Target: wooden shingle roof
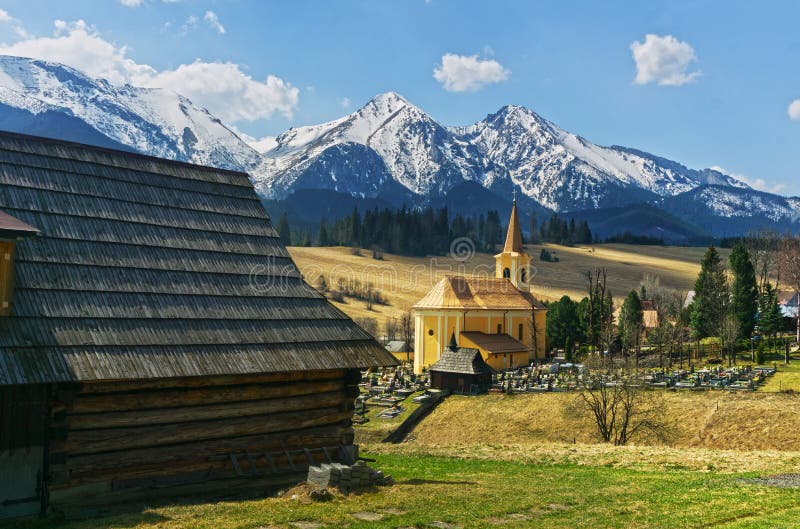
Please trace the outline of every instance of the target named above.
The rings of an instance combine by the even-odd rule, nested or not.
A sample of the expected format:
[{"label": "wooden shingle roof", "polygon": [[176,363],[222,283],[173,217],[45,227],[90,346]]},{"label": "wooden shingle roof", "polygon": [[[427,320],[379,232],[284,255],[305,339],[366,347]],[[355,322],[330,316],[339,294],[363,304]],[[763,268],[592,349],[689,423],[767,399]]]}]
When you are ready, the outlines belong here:
[{"label": "wooden shingle roof", "polygon": [[219,375],[372,367],[397,364],[396,360],[368,334],[306,284],[275,231],[246,174],[170,161],[117,151],[0,132],[0,210],[39,230],[40,236],[17,242],[13,314],[0,323],[0,385],[33,383]]},{"label": "wooden shingle roof", "polygon": [[484,349],[490,354],[499,354],[519,352],[524,352],[530,350],[530,347],[522,343],[511,336],[503,333],[489,334],[478,331],[461,331],[461,337],[466,338],[471,341],[476,345]]},{"label": "wooden shingle roof", "polygon": [[30,236],[37,234],[38,230],[11,216],[1,211],[0,212],[0,238],[7,239]]},{"label": "wooden shingle roof", "polygon": [[438,361],[431,365],[428,369],[432,372],[443,372],[469,375],[492,374],[495,372],[484,360],[481,354],[477,349],[451,346],[444,349],[441,356]]},{"label": "wooden shingle roof", "polygon": [[543,305],[530,293],[519,290],[506,278],[497,278],[453,275],[447,276],[434,285],[426,295],[413,306],[417,309],[455,309],[470,310],[474,309],[503,310],[526,309],[544,309]]}]

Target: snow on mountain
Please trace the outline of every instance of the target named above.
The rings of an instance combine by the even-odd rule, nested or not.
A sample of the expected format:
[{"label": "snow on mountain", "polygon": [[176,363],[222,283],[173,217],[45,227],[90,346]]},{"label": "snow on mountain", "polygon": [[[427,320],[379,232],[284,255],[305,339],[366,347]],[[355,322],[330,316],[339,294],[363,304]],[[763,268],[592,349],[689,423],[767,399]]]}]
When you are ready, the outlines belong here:
[{"label": "snow on mountain", "polygon": [[756,215],[776,221],[800,221],[800,198],[785,198],[755,191],[734,177],[714,169],[695,170],[652,154],[620,146],[602,147],[567,131],[522,106],[506,106],[471,126],[446,128],[400,95],[390,92],[379,95],[351,114],[326,123],[289,129],[278,136],[257,139],[241,134],[183,96],[168,90],[112,85],[60,64],[0,55],[0,125],[14,130],[132,149],[145,154],[249,172],[258,192],[267,198],[282,199],[300,189],[329,189],[363,198],[379,198],[394,204],[443,204],[452,189],[467,190],[478,204],[487,196],[507,197],[515,187],[531,201],[558,212],[652,203],[681,209],[677,201],[692,201],[687,207],[731,219]]},{"label": "snow on mountain", "polygon": [[[420,196],[441,195],[463,180],[474,180],[483,169],[480,155],[471,145],[460,142],[457,137],[399,94],[389,92],[376,97],[354,113],[337,120],[318,125],[291,129],[277,137],[277,146],[264,154],[270,159],[269,169],[263,180],[257,179],[268,195],[279,198],[289,193],[294,183],[319,156],[335,146],[360,145],[377,154],[391,178],[412,193]],[[332,188],[344,190],[347,183],[338,178]],[[372,171],[377,179],[385,178],[383,171]],[[352,152],[352,148],[338,148],[339,152]],[[373,192],[384,182],[377,182]],[[365,149],[357,149],[362,156]],[[362,178],[367,175],[360,174],[355,178]]]},{"label": "snow on mountain", "polygon": [[104,80],[93,79],[74,69],[60,64],[18,57],[0,56],[0,103],[30,112],[35,115],[47,111],[57,111],[78,118],[112,140],[146,154],[224,168],[248,170],[257,167],[261,160],[260,155],[229,128],[205,109],[195,106],[189,99],[169,90],[112,85]]},{"label": "snow on mountain", "polygon": [[[414,194],[426,197],[442,195],[460,182],[471,181],[504,195],[516,186],[524,194],[544,206],[557,211],[616,206],[679,194],[707,183],[746,186],[731,177],[712,170],[695,171],[674,162],[632,149],[598,146],[579,136],[567,132],[528,109],[520,106],[507,106],[477,123],[466,127],[444,128],[427,114],[396,93],[389,92],[375,97],[362,108],[341,119],[318,125],[291,129],[277,138],[277,146],[264,154],[270,159],[268,169],[262,172],[259,183],[267,195],[280,199],[290,193],[296,180],[302,179],[312,165],[317,172],[321,167],[313,161],[333,146],[351,144],[367,147],[380,156],[390,177]],[[346,185],[339,177],[334,185],[329,181],[326,185],[334,189],[347,191]],[[370,193],[379,193],[380,186],[372,186]],[[324,179],[317,173],[313,178],[319,183]]]}]

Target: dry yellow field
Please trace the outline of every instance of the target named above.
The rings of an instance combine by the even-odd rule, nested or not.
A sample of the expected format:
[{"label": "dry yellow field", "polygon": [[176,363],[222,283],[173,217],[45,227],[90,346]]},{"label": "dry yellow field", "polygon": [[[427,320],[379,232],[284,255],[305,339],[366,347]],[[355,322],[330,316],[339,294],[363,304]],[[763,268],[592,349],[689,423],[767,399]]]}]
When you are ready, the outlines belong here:
[{"label": "dry yellow field", "polygon": [[[542,394],[499,395],[493,394],[477,397],[450,396],[415,428],[410,438],[414,444],[429,447],[487,445],[532,445],[573,443],[592,444],[600,442],[593,423],[576,408],[579,396],[575,393],[546,393]],[[683,448],[705,448],[724,450],[800,451],[800,395],[771,393],[683,392],[665,392],[670,437],[665,440],[643,438],[635,440],[635,444]]]},{"label": "dry yellow field", "polygon": [[[420,258],[385,255],[383,260],[372,259],[369,251],[362,251],[360,256],[352,255],[349,248],[290,247],[289,252],[310,284],[315,285],[320,274],[324,274],[330,284],[335,284],[336,278],[371,283],[389,299],[389,306],[377,306],[369,312],[362,301],[352,300],[335,304],[351,317],[374,317],[382,325],[388,318],[397,317],[421,298],[446,273],[481,274],[494,274],[494,260],[492,255],[479,253],[463,263],[448,256]],[[636,289],[645,274],[658,275],[663,285],[683,291],[690,290],[699,271],[699,262],[706,248],[625,245],[621,244],[603,244],[590,247],[581,246],[571,247],[543,245],[560,259],[558,263],[538,261],[541,245],[528,245],[528,251],[534,258],[533,292],[543,300],[555,300],[566,294],[578,299],[585,295],[585,272],[598,267],[607,267],[610,290],[620,299],[632,289]],[[720,250],[722,257],[727,259],[728,250]]]}]

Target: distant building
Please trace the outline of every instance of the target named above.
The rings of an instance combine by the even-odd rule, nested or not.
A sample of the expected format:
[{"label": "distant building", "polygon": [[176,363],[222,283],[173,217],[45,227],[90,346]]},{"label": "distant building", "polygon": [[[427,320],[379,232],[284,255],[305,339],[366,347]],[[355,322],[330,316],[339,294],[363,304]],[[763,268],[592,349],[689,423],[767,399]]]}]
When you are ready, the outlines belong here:
[{"label": "distant building", "polygon": [[[642,300],[643,318],[643,327],[645,331],[658,328],[660,323],[657,308],[653,300]],[[622,308],[618,306],[614,311],[613,315],[614,323],[618,325],[620,315]]]},{"label": "distant building", "polygon": [[414,354],[411,348],[407,342],[403,340],[391,340],[386,343],[385,348],[398,360],[402,362],[411,361],[413,362]]},{"label": "distant building", "polygon": [[494,370],[485,362],[481,353],[478,349],[472,348],[458,347],[454,333],[448,346],[444,350],[439,359],[429,367],[431,387],[435,389],[446,390],[456,393],[473,394],[486,392],[491,387]]},{"label": "distant building", "polygon": [[414,370],[418,373],[440,359],[447,345],[449,336],[454,335],[461,345],[478,350],[489,365],[498,370],[529,364],[535,358],[545,358],[546,308],[529,291],[530,275],[530,258],[524,250],[516,205],[514,201],[503,251],[495,256],[495,277],[448,275],[440,281],[414,306],[415,320],[415,345]]},{"label": "distant building", "polygon": [[28,136],[0,133],[0,227],[2,312],[0,330],[0,518],[42,512],[81,512],[132,501],[146,502],[167,497],[248,490],[259,493],[303,481],[309,464],[352,459],[354,452],[351,422],[361,369],[398,363],[383,347],[304,281],[271,223],[246,174]]},{"label": "distant building", "polygon": [[778,302],[782,315],[789,318],[797,318],[798,312],[798,305],[800,301],[800,294],[793,290],[779,290],[777,294]]}]

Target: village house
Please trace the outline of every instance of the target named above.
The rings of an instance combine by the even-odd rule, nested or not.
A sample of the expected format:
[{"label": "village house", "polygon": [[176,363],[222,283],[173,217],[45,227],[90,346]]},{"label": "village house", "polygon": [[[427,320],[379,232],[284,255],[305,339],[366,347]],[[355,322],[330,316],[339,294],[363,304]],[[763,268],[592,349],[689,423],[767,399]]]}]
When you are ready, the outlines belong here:
[{"label": "village house", "polygon": [[514,200],[503,251],[495,256],[495,277],[449,275],[440,280],[414,307],[415,325],[414,369],[418,374],[440,359],[451,335],[461,346],[478,350],[487,364],[497,370],[527,365],[535,359],[545,357],[546,309],[529,291],[530,275],[530,257],[524,250],[516,204]]},{"label": "village house", "polygon": [[237,491],[258,494],[303,480],[309,464],[354,459],[352,418],[361,370],[398,363],[383,347],[305,282],[273,227],[246,174],[40,138],[0,132],[0,228],[2,299],[0,330],[0,517],[46,512],[82,512],[133,501]]}]

